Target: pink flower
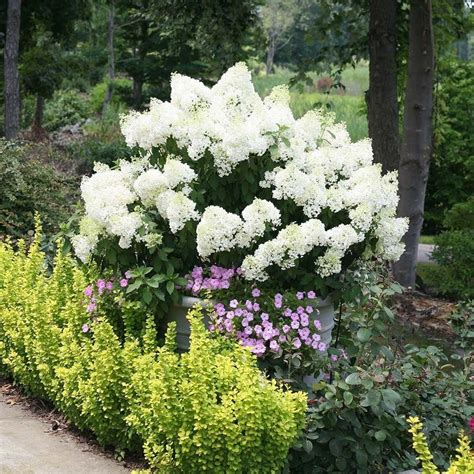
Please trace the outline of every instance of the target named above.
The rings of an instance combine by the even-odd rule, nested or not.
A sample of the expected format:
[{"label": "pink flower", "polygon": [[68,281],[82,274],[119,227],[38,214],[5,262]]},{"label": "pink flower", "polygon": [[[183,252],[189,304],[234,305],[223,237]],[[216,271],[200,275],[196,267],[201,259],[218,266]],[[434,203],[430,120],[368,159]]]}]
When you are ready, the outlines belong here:
[{"label": "pink flower", "polygon": [[88,313],[89,312],[91,313],[94,312],[96,309],[96,303],[92,302],[90,303],[89,303],[86,309]]},{"label": "pink flower", "polygon": [[238,301],[235,299],[234,299],[230,301],[229,306],[232,308],[237,308],[238,304]]},{"label": "pink flower", "polygon": [[294,329],[298,329],[300,326],[299,322],[297,320],[293,320],[291,323],[291,327]]},{"label": "pink flower", "polygon": [[93,287],[90,285],[84,289],[84,294],[85,296],[90,298],[93,294]]},{"label": "pink flower", "polygon": [[89,330],[89,325],[87,324],[83,324],[82,327],[82,331],[83,333],[87,333]]},{"label": "pink flower", "polygon": [[258,312],[260,309],[260,305],[258,303],[254,303],[253,306],[253,311]]},{"label": "pink flower", "polygon": [[291,328],[289,327],[291,326],[285,325],[282,328],[282,329],[285,334],[289,332]]},{"label": "pink flower", "polygon": [[132,272],[133,271],[129,270],[127,271],[126,271],[124,275],[125,277],[125,278],[129,279],[132,278]]},{"label": "pink flower", "polygon": [[98,279],[96,283],[98,289],[100,290],[104,290],[106,286],[106,282],[102,279]]},{"label": "pink flower", "polygon": [[314,327],[315,325],[316,329],[321,330],[322,326],[321,327],[321,322],[319,320],[315,320],[314,323]]},{"label": "pink flower", "polygon": [[325,351],[327,349],[327,345],[323,342],[320,342],[318,345],[318,350],[321,352]]},{"label": "pink flower", "polygon": [[307,306],[306,309],[306,313],[310,314],[313,313],[314,310],[312,306]]},{"label": "pink flower", "polygon": [[258,288],[254,288],[251,293],[254,298],[255,298],[259,297],[261,293],[259,289]]},{"label": "pink flower", "polygon": [[330,357],[333,362],[336,362],[338,360],[338,356],[336,355],[331,355],[331,357]]},{"label": "pink flower", "polygon": [[124,288],[128,286],[128,279],[124,278],[119,281],[121,282],[119,282],[121,287]]},{"label": "pink flower", "polygon": [[112,291],[113,289],[113,283],[112,281],[108,281],[106,284],[106,288],[108,291]]},{"label": "pink flower", "polygon": [[474,417],[471,417],[469,420],[468,425],[470,433],[474,433]]},{"label": "pink flower", "polygon": [[304,299],[304,292],[297,292],[296,295],[297,299],[300,300]]},{"label": "pink flower", "polygon": [[309,291],[307,294],[307,298],[310,299],[315,299],[316,297],[316,293],[313,291]]},{"label": "pink flower", "polygon": [[278,341],[272,340],[270,343],[270,349],[275,352],[279,350],[279,346],[277,342]]},{"label": "pink flower", "polygon": [[302,344],[300,339],[299,338],[295,338],[293,341],[293,346],[297,349],[299,349],[300,348]]}]

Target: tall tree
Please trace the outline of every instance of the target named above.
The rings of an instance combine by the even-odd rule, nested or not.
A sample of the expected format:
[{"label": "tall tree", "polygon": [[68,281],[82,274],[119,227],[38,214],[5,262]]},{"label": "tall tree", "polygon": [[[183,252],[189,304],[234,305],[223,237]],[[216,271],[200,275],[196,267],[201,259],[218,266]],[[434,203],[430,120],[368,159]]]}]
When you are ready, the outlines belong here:
[{"label": "tall tree", "polygon": [[287,44],[291,38],[291,29],[295,22],[295,19],[298,12],[298,2],[293,0],[268,0],[261,10],[262,21],[264,30],[267,37],[266,72],[267,75],[271,73],[273,69],[274,59],[276,52]]},{"label": "tall tree", "polygon": [[115,56],[114,52],[115,12],[115,0],[109,0],[108,24],[107,35],[108,66],[108,85],[102,109],[102,113],[104,113],[112,99],[114,85],[115,75]]},{"label": "tall tree", "polygon": [[368,117],[369,135],[372,140],[372,144],[375,161],[382,164],[384,172],[398,170],[400,157],[399,152],[399,120],[397,85],[397,0],[369,0],[369,34],[368,38],[369,54],[369,89],[366,95],[368,111]]},{"label": "tall tree", "polygon": [[425,195],[432,149],[433,84],[434,76],[434,44],[431,0],[411,0],[410,5],[409,32],[408,71],[404,110],[404,123],[399,174],[400,201],[398,211],[400,216],[409,218],[409,227],[404,239],[406,249],[400,260],[394,266],[396,278],[402,285],[414,287],[416,276],[416,265],[418,244],[423,222]]},{"label": "tall tree", "polygon": [[20,38],[21,8],[21,0],[8,0],[5,48],[4,49],[4,55],[5,119],[5,135],[7,139],[12,139],[16,137],[20,128],[20,85],[18,67],[19,48]]}]

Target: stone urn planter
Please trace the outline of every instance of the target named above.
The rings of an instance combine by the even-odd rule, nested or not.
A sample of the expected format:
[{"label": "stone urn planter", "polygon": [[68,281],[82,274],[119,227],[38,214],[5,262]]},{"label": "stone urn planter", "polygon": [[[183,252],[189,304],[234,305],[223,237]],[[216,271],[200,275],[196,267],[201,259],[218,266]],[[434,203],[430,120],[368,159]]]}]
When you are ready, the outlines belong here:
[{"label": "stone urn planter", "polygon": [[319,312],[315,312],[311,315],[313,320],[319,320],[321,324],[321,329],[320,333],[321,337],[321,341],[328,345],[331,343],[332,335],[332,331],[334,327],[334,304],[331,298],[327,297],[326,299],[322,300],[318,298],[315,305],[315,300],[307,300],[307,303],[313,305]]},{"label": "stone urn planter", "polygon": [[[187,296],[183,296],[181,302],[172,306],[171,310],[167,315],[165,319],[166,324],[172,322],[176,322],[176,342],[178,350],[182,352],[189,350],[190,334],[190,325],[186,316],[189,310],[193,308],[197,304],[205,308],[209,303],[199,298]],[[207,314],[205,316],[204,321],[207,327],[209,322]]]},{"label": "stone urn planter", "polygon": [[[190,326],[186,316],[188,311],[196,304],[206,307],[210,303],[199,298],[186,296],[183,296],[181,302],[173,306],[165,319],[165,323],[176,322],[176,328],[177,336],[176,338],[178,350],[182,352],[189,349]],[[313,320],[319,320],[321,324],[321,341],[328,345],[330,344],[332,336],[332,332],[334,325],[334,304],[331,298],[329,297],[325,299],[308,300],[301,303],[306,305],[310,304],[317,310],[311,315]],[[207,315],[205,315],[204,323],[208,326],[209,320]]]}]

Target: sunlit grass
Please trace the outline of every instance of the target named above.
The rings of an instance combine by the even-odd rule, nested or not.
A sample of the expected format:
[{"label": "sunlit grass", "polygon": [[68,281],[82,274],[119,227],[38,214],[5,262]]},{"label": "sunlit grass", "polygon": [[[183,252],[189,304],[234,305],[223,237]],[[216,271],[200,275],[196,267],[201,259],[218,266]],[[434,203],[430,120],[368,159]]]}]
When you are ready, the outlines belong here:
[{"label": "sunlit grass", "polygon": [[[342,82],[346,87],[345,93],[341,94],[334,90],[328,94],[317,92],[316,84],[318,76],[314,74],[309,74],[315,82],[311,86],[305,85],[301,92],[296,88],[291,88],[291,100],[290,105],[296,117],[300,117],[313,108],[322,108],[334,113],[337,122],[345,122],[352,140],[356,141],[368,136],[368,127],[363,92],[368,88],[368,66],[360,63],[355,69],[349,68],[342,72]],[[288,69],[277,67],[275,73],[268,76],[264,75],[254,75],[253,79],[256,91],[263,97],[269,94],[272,88],[279,85],[287,84],[295,74]]]}]

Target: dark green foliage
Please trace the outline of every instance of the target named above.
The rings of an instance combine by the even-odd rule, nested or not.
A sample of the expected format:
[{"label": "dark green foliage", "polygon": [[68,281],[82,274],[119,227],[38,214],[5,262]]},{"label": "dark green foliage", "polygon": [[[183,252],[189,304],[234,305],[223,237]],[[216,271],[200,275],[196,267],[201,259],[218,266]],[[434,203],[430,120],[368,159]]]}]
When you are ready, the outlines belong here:
[{"label": "dark green foliage", "polygon": [[49,232],[57,231],[61,222],[67,220],[77,196],[78,179],[69,175],[55,167],[51,162],[54,158],[55,151],[46,145],[29,145],[18,142],[10,142],[0,139],[0,235],[9,235],[17,238],[25,235],[33,229],[35,211],[40,212],[43,218],[45,227]]},{"label": "dark green foliage", "polygon": [[74,143],[68,147],[68,150],[73,157],[80,162],[79,167],[79,173],[89,174],[91,173],[95,162],[100,162],[109,165],[113,165],[117,160],[130,158],[132,155],[132,150],[128,148],[123,139],[118,139],[108,142],[92,137],[78,142]]},{"label": "dark green foliage", "polygon": [[44,126],[49,131],[54,131],[66,125],[73,125],[85,121],[91,114],[89,102],[87,98],[77,90],[59,90],[55,92],[51,100],[47,102],[45,107]]},{"label": "dark green foliage", "polygon": [[[347,275],[349,280],[355,276],[361,282],[361,293],[355,288],[344,296],[350,302],[344,309],[339,344],[347,356],[327,368],[332,374],[332,382],[326,379],[313,385],[314,394],[310,402],[305,433],[290,456],[290,472],[300,473],[353,472],[370,473],[397,472],[418,466],[412,451],[405,417],[417,415],[423,420],[436,464],[444,468],[448,467],[452,448],[456,443],[459,431],[465,428],[470,416],[474,413],[474,383],[470,377],[472,360],[472,328],[474,317],[472,306],[460,307],[453,316],[453,323],[458,339],[450,357],[434,346],[420,348],[410,345],[403,347],[398,339],[390,336],[390,325],[396,324],[393,313],[386,304],[400,291],[398,286],[379,279],[376,273],[363,271]],[[464,349],[464,358],[455,353],[458,347]],[[393,333],[399,332],[395,326]]]},{"label": "dark green foliage", "polygon": [[450,297],[458,299],[472,299],[474,295],[474,196],[464,202],[455,204],[447,214],[444,220],[445,230],[435,238],[435,246],[432,256],[437,265],[431,265],[424,278],[427,284],[441,294]]},{"label": "dark green foliage", "polygon": [[474,93],[474,63],[455,60],[445,60],[440,63],[439,69],[440,83],[437,95],[437,112],[435,124],[435,144],[433,161],[431,166],[425,205],[425,228],[427,233],[434,233],[441,230],[444,217],[447,211],[456,203],[465,201],[468,197],[474,195]]}]

